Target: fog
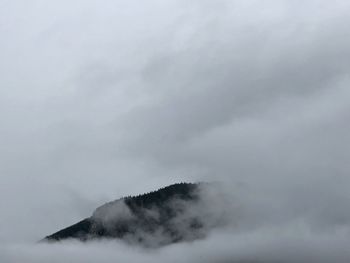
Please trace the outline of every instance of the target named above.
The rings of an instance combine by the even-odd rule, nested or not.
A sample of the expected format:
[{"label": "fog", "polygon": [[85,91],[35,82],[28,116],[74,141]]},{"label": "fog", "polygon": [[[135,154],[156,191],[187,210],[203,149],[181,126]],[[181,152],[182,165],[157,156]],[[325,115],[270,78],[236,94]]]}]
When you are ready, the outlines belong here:
[{"label": "fog", "polygon": [[[350,234],[350,167],[349,163],[350,151],[350,35],[348,31],[350,4],[345,0],[326,1],[272,0],[173,0],[163,1],[107,0],[43,1],[1,0],[0,8],[0,262],[9,262],[232,262],[348,262]],[[226,187],[220,190],[229,201],[213,203],[209,195],[202,195],[206,202],[205,210],[213,214],[226,210],[227,224],[211,231],[206,237],[198,241],[175,244],[159,249],[146,249],[108,241],[85,243],[70,241],[54,244],[36,244],[45,236],[91,215],[96,208],[104,203],[121,197],[143,193],[180,181],[192,182],[207,181],[222,182]]]}]

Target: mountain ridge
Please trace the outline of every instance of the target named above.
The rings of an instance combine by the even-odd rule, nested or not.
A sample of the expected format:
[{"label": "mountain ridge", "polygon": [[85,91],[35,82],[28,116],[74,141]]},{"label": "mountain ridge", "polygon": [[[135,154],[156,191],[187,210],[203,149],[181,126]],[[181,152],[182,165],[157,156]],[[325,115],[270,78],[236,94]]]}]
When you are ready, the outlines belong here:
[{"label": "mountain ridge", "polygon": [[189,241],[201,238],[205,235],[203,231],[204,227],[203,219],[201,216],[193,215],[191,211],[200,201],[200,188],[208,183],[176,183],[153,191],[135,196],[126,196],[107,203],[95,209],[92,215],[74,224],[45,237],[43,241],[55,242],[70,239],[76,239],[82,241],[87,241],[99,239],[119,239],[131,243],[151,247],[156,247],[172,243],[183,241]]}]

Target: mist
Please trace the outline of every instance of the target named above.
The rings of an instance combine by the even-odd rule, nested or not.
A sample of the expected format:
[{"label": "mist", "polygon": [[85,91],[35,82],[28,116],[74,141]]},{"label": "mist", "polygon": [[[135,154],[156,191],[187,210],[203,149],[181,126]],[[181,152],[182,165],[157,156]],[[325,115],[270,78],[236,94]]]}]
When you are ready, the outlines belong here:
[{"label": "mist", "polygon": [[[350,36],[348,32],[350,5],[346,0],[325,1],[271,0],[202,0],[103,1],[87,0],[83,1],[3,0],[0,4],[0,253],[0,262],[165,262],[348,262],[350,234],[350,167],[349,163],[350,151]],[[70,241],[53,244],[36,244],[45,236],[91,215],[98,206],[121,197],[145,193],[180,181],[193,182],[219,182],[223,185],[213,197],[212,193],[202,193],[204,208],[188,210],[192,213],[205,211],[210,215],[223,215],[225,224],[210,229],[203,238],[156,249],[147,249],[117,241],[104,240],[85,243]],[[204,216],[210,225],[212,217]]]}]

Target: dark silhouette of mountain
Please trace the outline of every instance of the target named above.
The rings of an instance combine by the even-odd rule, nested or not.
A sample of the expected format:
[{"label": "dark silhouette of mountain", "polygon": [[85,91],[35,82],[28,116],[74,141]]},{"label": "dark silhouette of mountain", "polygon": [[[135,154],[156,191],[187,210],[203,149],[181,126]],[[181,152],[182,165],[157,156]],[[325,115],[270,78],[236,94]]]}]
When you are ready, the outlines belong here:
[{"label": "dark silhouette of mountain", "polygon": [[97,208],[91,217],[85,219],[75,224],[46,237],[44,240],[49,241],[58,241],[68,239],[77,239],[83,241],[105,238],[114,238],[121,239],[129,243],[138,244],[146,246],[156,247],[176,242],[194,240],[205,236],[205,229],[202,216],[197,213],[193,213],[192,209],[200,202],[199,188],[203,183],[199,184],[185,183],[177,183],[149,193],[131,197],[125,197],[105,204]]}]

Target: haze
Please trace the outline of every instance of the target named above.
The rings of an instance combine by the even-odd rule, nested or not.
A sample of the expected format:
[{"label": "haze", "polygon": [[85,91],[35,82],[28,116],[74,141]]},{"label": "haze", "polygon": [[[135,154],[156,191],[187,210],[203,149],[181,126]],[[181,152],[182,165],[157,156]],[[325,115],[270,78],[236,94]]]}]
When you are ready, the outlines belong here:
[{"label": "haze", "polygon": [[[44,1],[0,0],[0,262],[248,262],[349,262],[350,220],[350,88],[350,2],[345,0],[278,0],[170,0],[164,1],[106,0]],[[53,245],[35,243],[43,237],[90,215],[97,206],[125,195],[139,194],[180,181],[219,181],[224,183],[236,209],[228,227],[214,232],[204,240],[174,245],[155,251],[146,251],[116,242],[93,242],[86,244],[71,241]],[[207,210],[215,207],[209,203]]]}]

